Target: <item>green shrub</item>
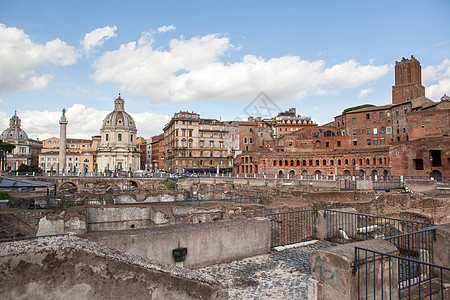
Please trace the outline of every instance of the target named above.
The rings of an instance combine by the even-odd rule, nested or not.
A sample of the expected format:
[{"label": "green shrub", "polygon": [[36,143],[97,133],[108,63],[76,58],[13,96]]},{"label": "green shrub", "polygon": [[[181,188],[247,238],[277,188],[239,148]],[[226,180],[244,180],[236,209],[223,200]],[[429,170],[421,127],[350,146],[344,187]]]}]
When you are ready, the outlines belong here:
[{"label": "green shrub", "polygon": [[1,191],[0,192],[0,200],[14,200],[14,198],[10,196],[7,192]]},{"label": "green shrub", "polygon": [[360,106],[351,107],[343,110],[342,114],[345,114],[351,111],[360,109],[368,107],[375,107],[375,105],[369,104],[362,104],[364,105],[358,105]]}]

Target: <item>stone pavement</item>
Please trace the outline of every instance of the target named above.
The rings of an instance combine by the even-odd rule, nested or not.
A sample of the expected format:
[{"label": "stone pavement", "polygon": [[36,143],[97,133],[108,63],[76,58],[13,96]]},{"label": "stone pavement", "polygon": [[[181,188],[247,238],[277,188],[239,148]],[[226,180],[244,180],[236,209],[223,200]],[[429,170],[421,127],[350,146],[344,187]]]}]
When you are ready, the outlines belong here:
[{"label": "stone pavement", "polygon": [[206,267],[199,270],[212,276],[227,287],[229,293],[230,299],[242,300],[253,299],[307,299],[307,290],[308,280],[310,276],[310,253],[314,250],[333,246],[337,244],[321,241],[311,245],[253,257],[234,262]]}]

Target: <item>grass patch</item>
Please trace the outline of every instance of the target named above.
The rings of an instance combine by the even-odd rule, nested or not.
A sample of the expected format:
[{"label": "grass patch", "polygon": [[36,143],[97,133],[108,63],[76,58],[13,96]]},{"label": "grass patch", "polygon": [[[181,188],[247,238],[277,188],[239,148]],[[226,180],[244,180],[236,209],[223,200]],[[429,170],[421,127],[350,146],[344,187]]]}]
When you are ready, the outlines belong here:
[{"label": "grass patch", "polygon": [[11,197],[7,192],[1,191],[0,192],[0,200],[13,200],[16,198]]},{"label": "grass patch", "polygon": [[164,181],[158,183],[164,185],[168,186],[172,184],[172,182],[168,180]]}]

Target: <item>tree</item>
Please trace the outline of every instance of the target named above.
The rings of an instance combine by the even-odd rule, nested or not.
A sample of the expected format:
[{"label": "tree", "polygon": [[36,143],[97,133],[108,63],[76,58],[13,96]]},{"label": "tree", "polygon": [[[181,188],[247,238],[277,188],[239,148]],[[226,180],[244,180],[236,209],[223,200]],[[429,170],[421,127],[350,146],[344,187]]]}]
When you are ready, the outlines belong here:
[{"label": "tree", "polygon": [[18,172],[30,172],[41,173],[42,171],[41,167],[33,166],[26,165],[22,163],[19,167],[18,170]]},{"label": "tree", "polygon": [[11,152],[15,147],[15,145],[5,142],[0,142],[0,157],[1,171],[4,171],[7,161],[7,153],[11,153]]}]

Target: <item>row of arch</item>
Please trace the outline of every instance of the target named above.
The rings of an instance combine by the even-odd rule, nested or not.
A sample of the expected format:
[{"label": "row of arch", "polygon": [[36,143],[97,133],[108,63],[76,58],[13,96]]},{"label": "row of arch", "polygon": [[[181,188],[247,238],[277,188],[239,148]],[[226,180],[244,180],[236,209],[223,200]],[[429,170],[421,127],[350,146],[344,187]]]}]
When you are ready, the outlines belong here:
[{"label": "row of arch", "polygon": [[297,166],[301,166],[305,167],[310,166],[334,166],[336,162],[337,166],[346,165],[361,165],[359,166],[366,165],[385,165],[389,164],[389,157],[373,157],[373,158],[343,159],[336,159],[338,160],[332,159],[316,159],[292,160],[283,159],[285,160],[272,160],[271,166],[275,167],[290,166],[292,167]]},{"label": "row of arch", "polygon": [[[359,172],[358,176],[364,176],[368,175],[375,176],[381,176],[379,175],[385,176],[389,176],[389,171],[385,168],[382,173],[375,169],[373,169],[370,173],[366,174],[367,173],[363,170],[359,170]],[[295,170],[288,170],[290,171],[283,170],[279,170],[277,175],[282,175],[280,176],[287,175],[292,176],[301,175],[305,176],[310,175],[307,170],[302,170],[301,173],[299,171],[297,174]],[[354,175],[351,170],[347,169],[343,171],[342,175],[346,176],[350,176]],[[324,173],[320,170],[316,170],[311,174],[316,175],[327,175]]]},{"label": "row of arch", "polygon": [[[63,182],[58,188],[59,191],[63,191],[71,193],[75,193],[76,192],[79,190],[78,186],[74,183],[70,181],[65,181],[67,182]],[[138,188],[138,184],[136,181],[132,180],[129,180],[125,182],[122,188],[122,190],[132,190]]]}]

